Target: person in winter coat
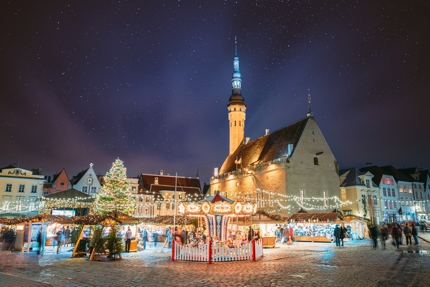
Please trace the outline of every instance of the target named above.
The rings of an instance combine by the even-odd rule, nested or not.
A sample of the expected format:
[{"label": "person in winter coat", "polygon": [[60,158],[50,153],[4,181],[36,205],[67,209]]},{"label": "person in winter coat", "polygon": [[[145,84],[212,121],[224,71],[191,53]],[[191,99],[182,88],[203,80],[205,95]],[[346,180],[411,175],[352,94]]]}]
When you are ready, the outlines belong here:
[{"label": "person in winter coat", "polygon": [[340,240],[341,246],[344,246],[344,238],[346,237],[347,231],[347,230],[343,223],[342,224],[340,227]]},{"label": "person in winter coat", "polygon": [[370,236],[373,241],[373,248],[376,249],[377,247],[377,243],[378,231],[375,225],[372,224],[369,229]]},{"label": "person in winter coat", "polygon": [[384,244],[384,250],[385,248],[385,243],[388,239],[389,233],[388,227],[387,225],[383,225],[380,230],[381,238]]},{"label": "person in winter coat", "polygon": [[334,234],[336,246],[339,247],[340,247],[340,243],[341,229],[339,225],[337,223],[336,226],[335,226],[333,234]]},{"label": "person in winter coat", "polygon": [[410,225],[407,223],[406,222],[403,230],[403,231],[405,235],[406,239],[406,245],[410,244],[411,246],[412,244],[412,231]]},{"label": "person in winter coat", "polygon": [[62,229],[61,229],[56,233],[57,237],[58,244],[57,249],[57,253],[58,255],[61,250],[61,248],[64,242],[64,234]]},{"label": "person in winter coat", "polygon": [[395,224],[394,224],[391,229],[391,235],[393,239],[393,243],[395,244],[396,248],[399,248],[401,233],[401,231],[399,227]]},{"label": "person in winter coat", "polygon": [[418,231],[414,223],[412,223],[411,230],[412,228],[411,233],[414,239],[414,245],[417,245],[418,243]]}]

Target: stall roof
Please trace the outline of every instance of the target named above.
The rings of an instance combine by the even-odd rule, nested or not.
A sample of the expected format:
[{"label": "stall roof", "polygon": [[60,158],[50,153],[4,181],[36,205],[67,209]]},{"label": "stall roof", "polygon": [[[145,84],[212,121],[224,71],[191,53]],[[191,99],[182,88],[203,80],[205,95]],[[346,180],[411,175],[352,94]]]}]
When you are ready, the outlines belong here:
[{"label": "stall roof", "polygon": [[94,198],[90,195],[86,193],[80,191],[73,188],[69,189],[50,194],[43,196],[43,198],[52,199],[77,199],[83,201],[94,201]]},{"label": "stall roof", "polygon": [[307,213],[296,213],[291,216],[288,220],[294,220],[298,221],[303,220],[317,220],[322,221],[327,220],[334,221],[338,219],[342,219],[342,216],[337,212],[309,212]]},{"label": "stall roof", "polygon": [[28,222],[42,222],[40,221],[49,222],[54,222],[62,224],[98,224],[103,222],[107,220],[112,220],[122,224],[135,224],[139,223],[139,220],[135,218],[122,213],[117,212],[113,212],[109,214],[99,215],[94,215],[80,216],[68,217],[60,215],[42,214],[37,215],[32,217],[26,217],[11,219],[4,218],[0,218],[0,223],[10,225],[14,225],[23,223]]},{"label": "stall roof", "polygon": [[286,223],[286,220],[281,215],[277,214],[270,214],[262,210],[258,210],[256,213],[251,216],[247,216],[243,218],[240,218],[238,221],[239,224],[242,225],[252,224],[281,224]]},{"label": "stall roof", "polygon": [[174,221],[174,216],[168,215],[164,216],[159,216],[152,218],[146,218],[140,221],[144,223],[144,224],[157,225],[182,225],[189,224],[196,221],[196,217],[191,217],[180,215],[182,216],[176,216],[175,220]]}]

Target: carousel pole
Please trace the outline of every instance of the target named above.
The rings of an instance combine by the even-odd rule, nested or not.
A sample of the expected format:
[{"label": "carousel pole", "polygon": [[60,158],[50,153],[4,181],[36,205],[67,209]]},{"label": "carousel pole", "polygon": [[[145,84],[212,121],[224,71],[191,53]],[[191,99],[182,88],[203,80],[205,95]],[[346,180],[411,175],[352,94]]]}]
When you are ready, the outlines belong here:
[{"label": "carousel pole", "polygon": [[176,172],[175,179],[175,188],[174,192],[175,190],[174,201],[174,218],[173,223],[175,230],[176,228],[176,199],[177,183],[177,174]]}]

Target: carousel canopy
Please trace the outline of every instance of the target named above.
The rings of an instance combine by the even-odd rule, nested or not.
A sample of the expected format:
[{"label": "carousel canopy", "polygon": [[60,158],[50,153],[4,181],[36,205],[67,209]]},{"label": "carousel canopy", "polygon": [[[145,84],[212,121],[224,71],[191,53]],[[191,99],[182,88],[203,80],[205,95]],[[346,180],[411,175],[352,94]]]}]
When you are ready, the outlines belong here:
[{"label": "carousel canopy", "polygon": [[294,220],[298,221],[303,220],[314,220],[325,221],[325,220],[336,221],[338,218],[342,220],[342,216],[337,212],[310,212],[306,213],[296,213],[291,216],[288,220]]},{"label": "carousel canopy", "polygon": [[218,202],[224,202],[224,201],[229,203],[232,204],[234,203],[234,200],[228,199],[228,198],[223,196],[218,193],[213,196],[206,197],[205,199],[199,201],[198,203],[209,202],[213,203]]}]

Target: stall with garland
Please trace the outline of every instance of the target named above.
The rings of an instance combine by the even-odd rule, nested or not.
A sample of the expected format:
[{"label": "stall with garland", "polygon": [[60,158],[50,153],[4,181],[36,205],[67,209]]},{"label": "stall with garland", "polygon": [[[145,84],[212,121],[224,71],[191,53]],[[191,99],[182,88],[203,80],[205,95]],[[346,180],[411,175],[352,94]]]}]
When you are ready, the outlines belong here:
[{"label": "stall with garland", "polygon": [[124,243],[118,234],[125,231],[128,227],[131,227],[133,238],[130,245],[130,251],[137,251],[137,240],[138,236],[137,225],[139,223],[138,219],[119,212],[110,212],[112,213],[101,215],[91,215],[80,217],[73,217],[73,222],[80,225],[78,238],[73,251],[71,257],[76,257],[89,254],[91,260],[102,257],[103,258],[122,258],[121,251],[122,253]]},{"label": "stall with garland", "polygon": [[284,218],[278,214],[271,214],[263,210],[257,210],[254,214],[244,217],[239,220],[238,225],[246,226],[250,226],[258,233],[262,240],[263,248],[275,248],[278,238],[276,232],[280,226],[286,224],[286,218]]},{"label": "stall with garland", "polygon": [[332,242],[333,238],[333,232],[336,225],[341,223],[343,218],[339,212],[335,211],[336,212],[299,212],[294,214],[288,218],[289,224],[293,228],[294,236],[295,241],[320,242]]}]

